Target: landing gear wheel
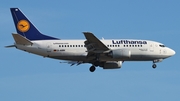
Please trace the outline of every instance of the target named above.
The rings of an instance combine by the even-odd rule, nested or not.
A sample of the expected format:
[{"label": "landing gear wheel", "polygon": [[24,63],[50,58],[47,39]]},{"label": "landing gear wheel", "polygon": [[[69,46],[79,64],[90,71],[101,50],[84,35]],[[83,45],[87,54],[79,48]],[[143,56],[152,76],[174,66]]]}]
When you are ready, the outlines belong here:
[{"label": "landing gear wheel", "polygon": [[90,72],[94,72],[96,70],[95,66],[92,66],[89,68]]},{"label": "landing gear wheel", "polygon": [[157,66],[158,65],[154,64],[151,66],[155,69]]}]

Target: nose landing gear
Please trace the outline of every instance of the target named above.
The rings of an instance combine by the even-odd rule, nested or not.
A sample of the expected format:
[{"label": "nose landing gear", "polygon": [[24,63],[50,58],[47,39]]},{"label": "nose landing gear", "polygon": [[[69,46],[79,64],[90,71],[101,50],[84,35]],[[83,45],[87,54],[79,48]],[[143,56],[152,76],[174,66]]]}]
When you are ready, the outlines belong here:
[{"label": "nose landing gear", "polygon": [[156,69],[155,68],[158,66],[154,63],[162,62],[164,60],[162,59],[155,59],[157,60],[153,60],[153,63],[152,68]]}]

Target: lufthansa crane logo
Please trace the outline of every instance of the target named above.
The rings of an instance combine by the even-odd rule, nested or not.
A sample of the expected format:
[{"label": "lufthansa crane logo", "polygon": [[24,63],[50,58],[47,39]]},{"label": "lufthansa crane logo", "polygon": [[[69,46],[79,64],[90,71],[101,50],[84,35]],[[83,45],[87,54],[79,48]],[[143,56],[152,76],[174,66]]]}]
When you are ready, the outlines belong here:
[{"label": "lufthansa crane logo", "polygon": [[20,20],[17,25],[17,29],[21,32],[27,32],[29,30],[30,26],[29,22],[25,20]]}]

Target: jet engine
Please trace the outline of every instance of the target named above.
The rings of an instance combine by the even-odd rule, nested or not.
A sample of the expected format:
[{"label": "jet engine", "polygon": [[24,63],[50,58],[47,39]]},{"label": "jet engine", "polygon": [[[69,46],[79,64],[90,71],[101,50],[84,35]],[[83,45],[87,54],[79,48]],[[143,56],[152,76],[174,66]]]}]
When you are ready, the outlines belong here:
[{"label": "jet engine", "polygon": [[104,63],[103,68],[104,69],[116,69],[121,68],[122,64],[122,61],[108,61]]},{"label": "jet engine", "polygon": [[112,50],[108,53],[108,57],[109,56],[113,58],[117,58],[119,59],[130,58],[131,56],[131,51],[124,49],[114,49],[116,50]]}]

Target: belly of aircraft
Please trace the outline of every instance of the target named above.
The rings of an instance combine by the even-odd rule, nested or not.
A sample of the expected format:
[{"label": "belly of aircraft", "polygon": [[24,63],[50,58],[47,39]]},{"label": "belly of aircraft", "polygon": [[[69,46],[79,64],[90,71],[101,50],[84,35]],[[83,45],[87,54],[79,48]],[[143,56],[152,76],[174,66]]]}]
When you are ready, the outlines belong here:
[{"label": "belly of aircraft", "polygon": [[[129,58],[115,58],[107,57],[103,56],[105,57],[101,57],[97,60],[102,61],[151,61],[158,58],[156,57],[158,56],[153,55],[155,56],[151,55],[133,55]],[[77,61],[83,61],[96,60],[96,57],[92,57],[88,58],[85,56],[48,56],[51,58],[62,60]]]}]

